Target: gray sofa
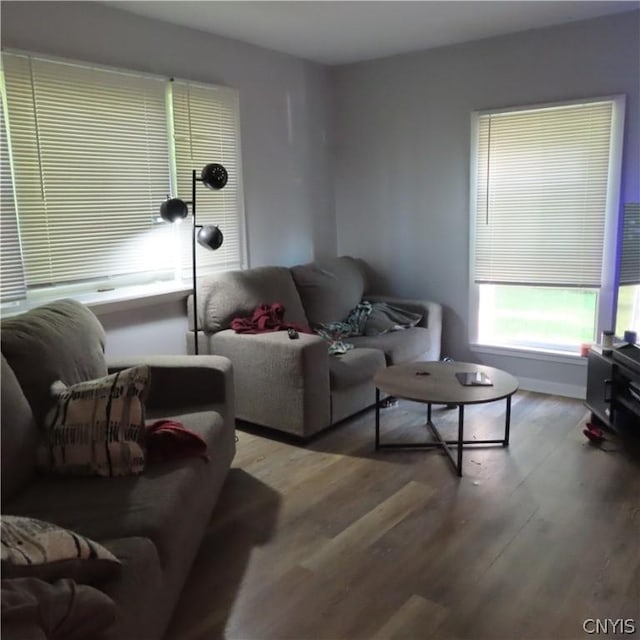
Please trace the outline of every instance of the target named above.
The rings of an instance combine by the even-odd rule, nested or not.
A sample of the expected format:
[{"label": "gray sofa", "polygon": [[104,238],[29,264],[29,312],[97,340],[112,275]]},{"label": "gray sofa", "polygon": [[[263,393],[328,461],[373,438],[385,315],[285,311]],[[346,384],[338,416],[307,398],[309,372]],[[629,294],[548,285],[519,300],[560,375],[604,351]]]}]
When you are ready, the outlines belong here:
[{"label": "gray sofa", "polygon": [[[221,355],[231,359],[234,369],[237,417],[243,420],[306,438],[373,404],[375,400],[375,389],[372,379],[377,370],[388,365],[420,360],[438,360],[440,356],[442,323],[441,305],[434,302],[377,295],[370,291],[371,271],[362,260],[346,256],[292,267],[271,266],[228,272],[202,279],[198,292],[200,353]],[[356,348],[338,356],[329,356],[327,342],[317,335],[300,334],[299,339],[290,339],[286,331],[248,335],[235,332],[230,326],[232,319],[250,315],[258,305],[279,302],[285,307],[285,321],[305,325],[342,321],[363,299],[372,302],[384,302],[422,314],[418,326],[374,336],[365,335],[347,338]],[[187,335],[188,352],[193,353],[194,334],[191,329]]]},{"label": "gray sofa", "polygon": [[[103,355],[105,332],[91,311],[79,303],[66,299],[2,321],[2,417],[2,513],[37,518],[68,528],[101,543],[123,562],[118,576],[96,586],[116,604],[116,622],[99,637],[114,640],[153,640],[163,636],[235,453],[233,379],[230,361],[222,357],[156,356],[107,364]],[[68,385],[106,375],[108,371],[124,369],[135,364],[148,364],[152,373],[147,404],[147,421],[168,417],[179,421],[207,441],[210,462],[195,458],[149,464],[141,475],[118,477],[62,477],[38,474],[35,467],[36,445],[39,435],[37,423],[48,407],[50,383],[59,378]],[[11,637],[10,629],[2,628]]]}]

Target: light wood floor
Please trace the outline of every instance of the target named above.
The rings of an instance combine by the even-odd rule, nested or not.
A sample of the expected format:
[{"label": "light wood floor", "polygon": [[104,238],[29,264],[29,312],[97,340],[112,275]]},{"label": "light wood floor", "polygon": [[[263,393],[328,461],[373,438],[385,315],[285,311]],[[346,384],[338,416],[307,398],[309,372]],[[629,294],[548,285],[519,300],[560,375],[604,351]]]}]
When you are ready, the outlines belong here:
[{"label": "light wood floor", "polygon": [[[464,451],[465,477],[457,479],[441,451],[373,451],[373,409],[359,415],[303,447],[240,430],[236,459],[167,637],[183,640],[208,639],[285,640],[390,639],[511,640],[517,639],[556,640],[589,638],[581,626],[585,618],[633,619],[640,638],[640,465],[633,449],[615,441],[606,442],[606,452],[589,444],[581,432],[588,413],[579,401],[519,391],[513,399],[511,446]],[[383,439],[425,438],[425,406],[404,401],[382,413]],[[501,437],[504,402],[466,408],[466,437]],[[437,407],[433,421],[453,435],[458,412]]]}]

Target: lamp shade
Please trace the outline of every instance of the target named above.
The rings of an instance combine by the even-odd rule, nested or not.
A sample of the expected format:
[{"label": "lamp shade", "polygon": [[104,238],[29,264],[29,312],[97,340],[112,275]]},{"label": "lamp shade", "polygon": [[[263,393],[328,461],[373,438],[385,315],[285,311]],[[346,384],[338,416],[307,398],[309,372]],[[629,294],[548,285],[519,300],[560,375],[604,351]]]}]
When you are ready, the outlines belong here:
[{"label": "lamp shade", "polygon": [[188,208],[186,203],[182,200],[178,198],[170,198],[162,203],[160,209],[160,214],[163,220],[170,222],[174,222],[177,220],[186,218],[188,214]]},{"label": "lamp shade", "polygon": [[209,188],[213,190],[220,190],[227,184],[228,178],[228,173],[224,166],[216,163],[205,165],[201,172],[201,181]]},{"label": "lamp shade", "polygon": [[210,250],[217,250],[223,243],[223,235],[218,226],[211,225],[207,225],[200,228],[197,234],[197,240],[200,245]]}]

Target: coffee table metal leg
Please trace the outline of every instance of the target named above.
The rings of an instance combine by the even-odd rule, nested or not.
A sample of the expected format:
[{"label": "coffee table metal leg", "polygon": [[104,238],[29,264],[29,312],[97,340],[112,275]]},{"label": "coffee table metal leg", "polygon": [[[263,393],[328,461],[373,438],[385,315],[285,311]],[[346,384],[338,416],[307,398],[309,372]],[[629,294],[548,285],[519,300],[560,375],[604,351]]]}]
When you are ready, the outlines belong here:
[{"label": "coffee table metal leg", "polygon": [[[433,436],[434,440],[430,442],[416,443],[394,443],[380,444],[380,389],[376,387],[375,444],[375,450],[394,449],[425,449],[440,448],[447,456],[458,477],[462,477],[463,457],[463,451],[466,445],[497,445],[508,446],[509,440],[511,409],[511,395],[507,399],[504,439],[470,440],[464,440],[464,404],[458,404],[458,429],[457,440],[445,440],[432,420],[432,403],[427,403],[427,425]],[[456,456],[454,457],[452,447],[456,447]]]},{"label": "coffee table metal leg", "polygon": [[505,437],[503,443],[505,447],[509,445],[510,428],[511,406],[511,396],[507,396],[506,401],[506,406],[505,429]]},{"label": "coffee table metal leg", "polygon": [[375,409],[376,413],[375,418],[375,450],[378,450],[380,445],[380,390],[376,387],[376,398]]},{"label": "coffee table metal leg", "polygon": [[459,407],[458,432],[457,455],[457,468],[456,466],[457,475],[461,477],[462,475],[462,459],[463,453],[464,431],[464,405],[460,403]]},{"label": "coffee table metal leg", "polygon": [[440,448],[446,455],[446,456],[459,477],[461,474],[461,465],[460,460],[462,447],[458,446],[458,465],[454,458],[450,444],[458,445],[458,441],[448,441],[444,440],[440,432],[434,423],[430,419],[427,424],[427,425],[434,437],[434,441],[430,443],[398,445],[404,448],[418,448],[423,449]]}]

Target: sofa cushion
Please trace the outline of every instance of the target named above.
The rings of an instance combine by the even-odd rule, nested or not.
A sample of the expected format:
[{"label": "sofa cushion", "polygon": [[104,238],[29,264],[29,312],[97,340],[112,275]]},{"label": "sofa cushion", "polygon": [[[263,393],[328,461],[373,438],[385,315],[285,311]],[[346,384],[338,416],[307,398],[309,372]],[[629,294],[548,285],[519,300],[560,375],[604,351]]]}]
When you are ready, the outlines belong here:
[{"label": "sofa cushion", "polygon": [[331,389],[333,390],[346,388],[371,379],[377,370],[385,367],[385,355],[380,349],[361,348],[350,350],[341,355],[329,358],[330,381]]},{"label": "sofa cushion", "polygon": [[81,640],[102,638],[104,630],[112,625],[116,617],[116,605],[106,594],[90,586],[77,584],[72,579],[64,579],[51,584],[36,578],[26,578],[2,579],[2,631],[4,637],[16,640]]},{"label": "sofa cushion", "polygon": [[168,589],[167,578],[163,571],[156,547],[148,538],[136,537],[128,537],[104,541],[104,546],[112,552],[122,563],[121,570],[116,578],[100,584],[100,589],[118,604],[118,613],[115,623],[100,640],[113,640],[158,638],[165,623],[164,618],[169,614],[172,607],[166,601]]},{"label": "sofa cushion", "polygon": [[361,261],[347,256],[292,267],[291,272],[301,299],[308,321],[313,325],[344,320],[352,309],[361,301],[366,286],[364,271]]},{"label": "sofa cushion", "polygon": [[391,332],[377,336],[365,336],[349,337],[347,341],[357,347],[377,348],[384,352],[388,366],[418,360],[429,350],[431,339],[429,330],[422,327],[413,327],[406,329]]},{"label": "sofa cushion", "polygon": [[56,403],[46,418],[46,441],[41,448],[41,462],[45,470],[63,474],[113,476],[141,473],[145,463],[144,441],[145,437],[145,414],[144,405],[149,379],[149,366],[139,366],[117,372],[99,379],[82,382],[69,387],[60,382],[54,383],[52,390],[56,397]]},{"label": "sofa cushion", "polygon": [[237,317],[249,316],[261,304],[281,303],[284,307],[284,321],[304,325],[308,324],[300,298],[288,268],[270,266],[250,269],[242,271],[233,271],[216,274],[202,281],[198,289],[199,318],[201,319],[203,329],[208,332],[215,332],[229,328],[232,320]]},{"label": "sofa cushion", "polygon": [[27,517],[3,515],[1,523],[2,551],[2,576],[8,578],[34,577],[49,581],[68,578],[80,583],[94,583],[114,575],[117,571],[120,563],[112,553],[94,541],[74,532],[51,523]]},{"label": "sofa cushion", "polygon": [[178,420],[206,440],[211,461],[207,462],[199,458],[193,458],[149,465],[141,475],[116,477],[107,479],[93,476],[73,477],[50,476],[38,478],[31,483],[6,506],[10,513],[29,516],[52,522],[98,541],[113,538],[137,536],[149,538],[156,546],[163,562],[173,562],[182,529],[192,527],[184,515],[193,509],[203,485],[213,492],[211,474],[226,474],[232,453],[222,440],[226,428],[220,415],[214,412],[203,412],[186,416],[175,416]]},{"label": "sofa cushion", "polygon": [[1,325],[1,345],[2,353],[13,370],[38,421],[42,420],[52,403],[49,389],[54,381],[59,380],[68,385],[104,376],[107,372],[104,356],[105,332],[97,319],[89,309],[80,303],[72,300],[61,300],[32,310],[20,315],[3,319]]},{"label": "sofa cushion", "polygon": [[1,372],[1,413],[1,480],[2,504],[20,489],[31,477],[35,470],[38,433],[34,417],[32,412],[13,371],[8,364],[6,360],[2,355]]}]

